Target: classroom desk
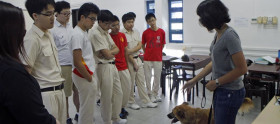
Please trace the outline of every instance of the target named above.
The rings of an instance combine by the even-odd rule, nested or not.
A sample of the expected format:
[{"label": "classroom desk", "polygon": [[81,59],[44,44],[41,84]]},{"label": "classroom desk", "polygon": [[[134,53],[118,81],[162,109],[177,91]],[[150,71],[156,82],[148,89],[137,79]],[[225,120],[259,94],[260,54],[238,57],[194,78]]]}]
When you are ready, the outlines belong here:
[{"label": "classroom desk", "polygon": [[[193,77],[195,77],[195,71],[199,69],[204,68],[211,60],[210,56],[204,55],[191,55],[190,57],[189,55],[189,60],[188,62],[184,61],[183,61],[180,59],[178,59],[170,61],[171,66],[176,66],[180,65],[185,67],[182,67],[186,70],[191,70],[192,72]],[[175,83],[173,80],[172,87],[172,88],[170,92],[170,99],[171,101],[172,93],[173,89],[176,88],[176,92],[178,92],[179,83]],[[198,83],[196,83],[196,87],[197,95],[198,97]],[[192,103],[194,103],[194,89],[193,92]],[[176,73],[176,71],[173,71],[173,73]],[[189,102],[190,99],[188,99]],[[191,97],[187,97],[189,98]]]},{"label": "classroom desk", "polygon": [[280,106],[275,105],[276,101],[275,95],[264,109],[257,117],[252,123],[253,124],[280,124]]},{"label": "classroom desk", "polygon": [[[162,89],[162,93],[165,97],[166,87],[166,76],[171,74],[171,68],[170,61],[176,59],[177,59],[177,57],[169,56],[162,56],[162,68],[161,79],[161,83],[160,85]],[[169,84],[171,80],[171,76],[169,76]],[[171,87],[170,85],[169,87]]]}]

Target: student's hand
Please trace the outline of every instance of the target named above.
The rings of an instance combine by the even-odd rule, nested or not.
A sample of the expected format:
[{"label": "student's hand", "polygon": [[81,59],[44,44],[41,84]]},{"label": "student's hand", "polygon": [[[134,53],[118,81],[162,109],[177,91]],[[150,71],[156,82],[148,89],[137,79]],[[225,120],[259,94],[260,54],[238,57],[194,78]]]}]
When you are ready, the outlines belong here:
[{"label": "student's hand", "polygon": [[60,124],[61,123],[57,120],[56,119],[56,124]]},{"label": "student's hand", "polygon": [[187,83],[183,86],[182,90],[183,92],[187,91],[187,93],[190,93],[191,89],[193,88],[196,83],[194,80],[191,80],[187,81]]},{"label": "student's hand", "polygon": [[211,91],[213,91],[217,88],[216,81],[214,80],[209,81],[206,85],[206,88]]},{"label": "student's hand", "polygon": [[97,56],[98,58],[103,59],[104,59],[104,56],[100,53],[98,53]]},{"label": "student's hand", "polygon": [[88,81],[88,82],[92,82],[92,76],[88,76],[90,77],[86,78]]},{"label": "student's hand", "polygon": [[136,73],[138,71],[139,67],[137,64],[133,64],[133,67]]},{"label": "student's hand", "polygon": [[132,50],[131,49],[127,49],[126,53],[129,55],[132,54]]}]

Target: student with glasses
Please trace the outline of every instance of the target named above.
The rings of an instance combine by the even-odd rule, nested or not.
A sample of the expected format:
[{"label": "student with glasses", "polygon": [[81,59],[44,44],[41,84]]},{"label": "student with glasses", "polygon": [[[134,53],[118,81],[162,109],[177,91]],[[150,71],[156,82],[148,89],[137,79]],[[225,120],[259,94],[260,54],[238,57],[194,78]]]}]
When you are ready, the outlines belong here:
[{"label": "student with glasses", "polygon": [[0,30],[0,94],[0,123],[3,124],[60,124],[56,120],[47,110],[44,106],[43,103],[39,84],[25,69],[23,64],[20,59],[19,54],[21,54],[23,59],[26,59],[25,52],[23,45],[23,40],[25,33],[25,24],[23,12],[20,8],[16,7],[11,4],[4,2],[0,1],[0,23],[2,24]]},{"label": "student with glasses", "polygon": [[72,76],[72,56],[70,52],[69,46],[68,46],[72,36],[73,29],[69,22],[71,12],[69,3],[64,1],[60,1],[55,3],[55,14],[56,18],[54,21],[54,28],[50,30],[53,36],[57,49],[58,53],[58,57],[62,72],[62,77],[66,80],[62,83],[64,83],[64,90],[66,98],[67,119],[67,121],[66,119],[67,124],[72,124],[72,120],[69,116],[69,108],[68,99],[72,94],[72,88],[74,92],[73,97],[74,104],[78,113],[79,109],[79,103],[78,92],[74,84],[74,86],[73,87]]},{"label": "student with glasses", "polygon": [[57,49],[54,42],[53,38],[49,31],[49,29],[53,28],[54,20],[54,8],[55,4],[53,0],[27,0],[25,4],[27,10],[29,14],[34,21],[32,27],[26,34],[24,38],[24,45],[27,55],[27,61],[23,60],[23,64],[27,65],[27,69],[32,76],[37,80],[40,86],[44,105],[51,114],[63,124],[67,123],[66,122],[66,104],[65,95],[63,89],[64,85],[63,84],[64,79],[62,77],[61,72],[61,68],[59,64]]},{"label": "student with glasses", "polygon": [[92,28],[95,22],[92,20],[96,18],[100,10],[95,4],[91,3],[84,3],[80,8],[78,12],[78,23],[74,29],[72,37],[70,43],[69,47],[71,52],[70,52],[73,57],[72,70],[72,78],[74,83],[78,90],[79,94],[80,109],[79,113],[78,124],[94,124],[94,118],[95,103],[97,91],[96,71],[96,66],[91,43],[89,39],[88,40],[88,35],[87,31]]}]

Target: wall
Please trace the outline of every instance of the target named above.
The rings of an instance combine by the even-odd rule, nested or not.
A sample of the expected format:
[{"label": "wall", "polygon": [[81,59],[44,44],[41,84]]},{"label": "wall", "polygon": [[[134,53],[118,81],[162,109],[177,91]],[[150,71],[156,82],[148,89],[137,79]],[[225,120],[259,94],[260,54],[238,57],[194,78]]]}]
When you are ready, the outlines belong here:
[{"label": "wall", "polygon": [[[249,58],[253,58],[261,56],[269,55],[273,57],[277,57],[277,50],[280,49],[280,33],[279,26],[267,26],[256,24],[250,24],[250,22],[248,26],[237,26],[235,22],[236,18],[248,18],[249,20],[254,17],[263,16],[276,16],[280,19],[280,12],[279,14],[280,9],[278,5],[280,5],[280,0],[268,0],[270,1],[256,0],[222,0],[227,7],[229,8],[229,12],[232,20],[229,24],[231,26],[236,30],[240,37],[245,56]],[[180,44],[170,44],[167,46],[171,49],[182,49],[183,47],[187,47],[187,53],[194,54],[209,54],[209,48],[210,44],[214,37],[214,33],[210,33],[203,27],[199,25],[198,18],[196,14],[196,9],[198,5],[202,0],[184,0],[184,45]]]}]

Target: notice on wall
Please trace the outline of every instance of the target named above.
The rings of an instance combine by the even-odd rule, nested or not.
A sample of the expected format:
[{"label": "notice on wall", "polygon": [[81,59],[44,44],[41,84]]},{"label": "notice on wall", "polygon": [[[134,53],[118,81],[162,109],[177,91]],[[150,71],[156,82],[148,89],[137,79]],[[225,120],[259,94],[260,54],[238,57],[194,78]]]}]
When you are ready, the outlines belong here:
[{"label": "notice on wall", "polygon": [[234,23],[235,27],[249,27],[250,21],[249,23],[249,18],[241,17],[235,17],[234,19]]}]

